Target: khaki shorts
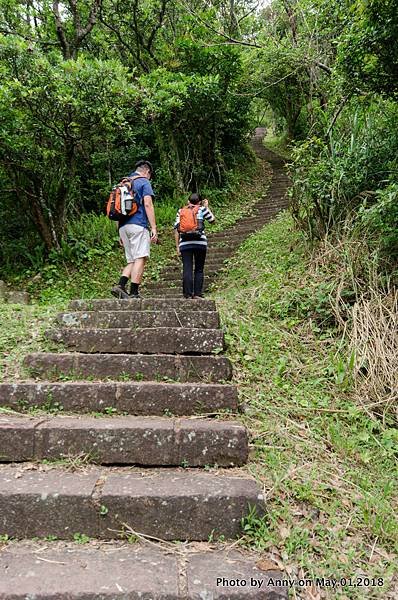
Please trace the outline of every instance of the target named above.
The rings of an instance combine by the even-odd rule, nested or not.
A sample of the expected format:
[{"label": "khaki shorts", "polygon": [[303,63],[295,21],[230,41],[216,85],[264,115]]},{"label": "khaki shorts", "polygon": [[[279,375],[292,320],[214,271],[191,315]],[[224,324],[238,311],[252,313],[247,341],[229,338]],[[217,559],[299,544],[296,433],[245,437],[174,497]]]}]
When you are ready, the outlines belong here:
[{"label": "khaki shorts", "polygon": [[118,231],[124,247],[126,259],[128,263],[134,262],[136,259],[150,256],[150,234],[147,228],[133,224],[126,224]]}]

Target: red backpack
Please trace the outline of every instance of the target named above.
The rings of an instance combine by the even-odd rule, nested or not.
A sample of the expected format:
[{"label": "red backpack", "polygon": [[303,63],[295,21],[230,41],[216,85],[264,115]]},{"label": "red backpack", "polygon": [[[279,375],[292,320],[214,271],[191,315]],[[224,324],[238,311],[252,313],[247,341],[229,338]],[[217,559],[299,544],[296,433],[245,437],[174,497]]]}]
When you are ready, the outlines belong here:
[{"label": "red backpack", "polygon": [[136,198],[133,183],[136,179],[144,177],[141,175],[135,175],[135,176],[122,179],[112,190],[108,199],[106,209],[106,213],[109,218],[114,221],[119,221],[122,216],[131,216],[135,214],[139,207],[139,202]]}]

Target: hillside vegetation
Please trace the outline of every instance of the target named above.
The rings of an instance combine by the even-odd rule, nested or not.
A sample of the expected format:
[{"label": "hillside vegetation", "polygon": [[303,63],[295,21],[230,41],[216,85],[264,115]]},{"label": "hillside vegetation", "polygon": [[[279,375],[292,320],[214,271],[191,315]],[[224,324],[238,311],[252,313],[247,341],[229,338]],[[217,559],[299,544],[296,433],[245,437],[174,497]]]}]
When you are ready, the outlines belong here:
[{"label": "hillside vegetation", "polygon": [[[245,411],[243,419],[252,432],[252,462],[248,469],[264,486],[268,514],[262,520],[253,515],[246,520],[245,543],[264,551],[294,579],[325,577],[346,578],[366,577],[376,579],[374,586],[356,588],[347,586],[342,590],[326,593],[326,598],[394,598],[396,590],[393,576],[397,569],[398,531],[396,515],[398,510],[397,465],[398,431],[392,426],[394,418],[378,419],[355,392],[352,367],[347,360],[346,347],[340,342],[325,280],[332,275],[327,264],[318,265],[310,259],[305,238],[295,229],[292,217],[285,213],[244,243],[237,256],[229,264],[214,293],[228,336],[229,350]],[[311,598],[309,590],[303,590],[303,598]]]},{"label": "hillside vegetation", "polygon": [[48,348],[41,332],[71,297],[108,296],[124,262],[114,226],[103,214],[110,188],[143,156],[152,161],[161,244],[155,248],[145,277],[156,280],[174,252],[171,228],[176,210],[193,190],[208,196],[221,229],[243,216],[269,176],[269,167],[256,160],[248,144],[255,125],[266,127],[265,144],[284,155],[291,180],[289,211],[249,239],[226,269],[214,293],[222,313],[242,398],[248,407],[244,419],[253,432],[253,473],[263,482],[269,509],[265,520],[249,516],[244,543],[263,549],[298,575],[385,577],[389,587],[346,588],[339,598],[395,598],[393,574],[397,552],[398,280],[398,14],[395,0],[274,0],[258,5],[255,1],[80,0],[20,2],[9,0],[0,3],[0,277],[12,288],[29,290],[34,303],[28,307],[0,304],[0,380],[23,376],[19,366],[24,352]]}]

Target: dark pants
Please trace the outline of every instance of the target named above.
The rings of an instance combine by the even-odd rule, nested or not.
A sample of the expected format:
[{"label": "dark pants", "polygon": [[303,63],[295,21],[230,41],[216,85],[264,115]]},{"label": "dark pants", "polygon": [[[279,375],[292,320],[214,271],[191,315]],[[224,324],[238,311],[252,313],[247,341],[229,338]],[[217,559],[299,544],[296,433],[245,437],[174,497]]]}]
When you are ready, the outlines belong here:
[{"label": "dark pants", "polygon": [[204,269],[207,247],[199,247],[201,248],[189,249],[182,249],[181,253],[183,265],[183,293],[184,297],[201,296],[203,292],[204,273]]}]

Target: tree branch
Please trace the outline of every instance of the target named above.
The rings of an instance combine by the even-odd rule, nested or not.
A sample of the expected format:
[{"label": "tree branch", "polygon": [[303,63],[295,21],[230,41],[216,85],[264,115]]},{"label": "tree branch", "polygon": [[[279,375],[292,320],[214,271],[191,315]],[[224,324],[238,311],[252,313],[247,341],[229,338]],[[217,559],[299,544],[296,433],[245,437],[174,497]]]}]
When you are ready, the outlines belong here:
[{"label": "tree branch", "polygon": [[53,9],[52,9],[55,21],[56,29],[56,33],[58,38],[61,45],[62,50],[64,59],[69,59],[71,56],[69,43],[66,37],[65,31],[62,22],[59,9],[59,0],[54,0],[53,5]]},{"label": "tree branch", "polygon": [[[102,0],[94,0],[93,4],[91,8],[87,23],[85,27],[81,28],[81,25],[78,30],[78,34],[77,38],[78,46],[83,40],[92,30],[97,21],[99,12],[100,12],[102,5]],[[79,23],[80,25],[80,20]]]}]

